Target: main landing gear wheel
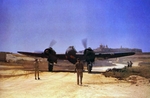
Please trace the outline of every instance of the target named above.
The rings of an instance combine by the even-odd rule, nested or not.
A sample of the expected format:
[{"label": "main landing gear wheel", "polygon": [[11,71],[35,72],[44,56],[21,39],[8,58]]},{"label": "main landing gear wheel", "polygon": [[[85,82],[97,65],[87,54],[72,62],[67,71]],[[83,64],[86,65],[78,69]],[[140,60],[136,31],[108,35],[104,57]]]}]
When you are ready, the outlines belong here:
[{"label": "main landing gear wheel", "polygon": [[50,63],[48,65],[48,71],[51,72],[53,71],[53,65],[54,64]]},{"label": "main landing gear wheel", "polygon": [[91,73],[92,67],[93,66],[92,63],[88,63],[90,64],[87,64],[87,67],[88,73]]}]

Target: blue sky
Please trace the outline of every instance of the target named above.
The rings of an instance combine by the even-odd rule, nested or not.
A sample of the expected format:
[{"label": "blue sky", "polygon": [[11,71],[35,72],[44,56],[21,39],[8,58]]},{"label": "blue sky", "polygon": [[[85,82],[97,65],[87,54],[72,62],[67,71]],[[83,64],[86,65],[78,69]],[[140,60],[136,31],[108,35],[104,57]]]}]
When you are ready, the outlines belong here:
[{"label": "blue sky", "polygon": [[85,49],[84,48],[81,41],[84,37],[88,39],[87,44],[88,47],[95,48],[99,47],[100,44],[108,45],[108,47],[117,48],[121,47],[130,48],[139,48],[146,52],[150,52],[150,42],[149,38],[150,34],[150,0],[0,0],[0,51],[7,51],[11,52],[24,51],[29,51],[33,52],[38,50],[42,51],[47,48],[52,40],[56,40],[58,42],[52,47],[58,53],[65,53],[66,49],[71,45],[75,47],[77,51]]}]

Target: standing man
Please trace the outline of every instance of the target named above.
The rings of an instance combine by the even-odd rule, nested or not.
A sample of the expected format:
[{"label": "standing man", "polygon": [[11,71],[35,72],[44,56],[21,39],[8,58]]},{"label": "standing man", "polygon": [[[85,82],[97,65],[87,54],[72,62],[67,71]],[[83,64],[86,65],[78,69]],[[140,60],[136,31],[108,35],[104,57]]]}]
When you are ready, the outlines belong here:
[{"label": "standing man", "polygon": [[80,84],[82,85],[83,72],[84,66],[82,62],[81,62],[79,58],[78,57],[77,62],[75,65],[75,72],[77,72],[77,85],[79,85],[79,76],[80,78]]},{"label": "standing man", "polygon": [[130,67],[130,63],[128,61],[127,63],[128,67]]},{"label": "standing man", "polygon": [[35,59],[35,63],[34,61],[35,65],[34,64],[35,72],[35,80],[37,80],[36,75],[38,75],[38,80],[40,80],[39,75],[39,63],[38,59]]},{"label": "standing man", "polygon": [[132,67],[132,63],[133,64],[130,60],[130,67]]}]

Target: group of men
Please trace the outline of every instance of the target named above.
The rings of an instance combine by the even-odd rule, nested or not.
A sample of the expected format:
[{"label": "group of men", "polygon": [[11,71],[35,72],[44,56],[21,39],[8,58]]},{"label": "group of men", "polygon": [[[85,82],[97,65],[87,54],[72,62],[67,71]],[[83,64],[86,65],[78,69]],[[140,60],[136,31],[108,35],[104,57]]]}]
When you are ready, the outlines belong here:
[{"label": "group of men", "polygon": [[128,66],[128,67],[132,67],[132,63],[133,64],[131,61],[127,62]]},{"label": "group of men", "polygon": [[[83,75],[84,65],[80,60],[78,57],[77,62],[75,65],[75,72],[77,72],[77,85],[79,85],[79,79],[80,81],[80,85],[82,85],[82,81]],[[37,59],[36,58],[34,63],[36,64],[34,64],[35,72],[35,80],[38,80],[36,79],[40,80],[39,73],[39,60]]]}]

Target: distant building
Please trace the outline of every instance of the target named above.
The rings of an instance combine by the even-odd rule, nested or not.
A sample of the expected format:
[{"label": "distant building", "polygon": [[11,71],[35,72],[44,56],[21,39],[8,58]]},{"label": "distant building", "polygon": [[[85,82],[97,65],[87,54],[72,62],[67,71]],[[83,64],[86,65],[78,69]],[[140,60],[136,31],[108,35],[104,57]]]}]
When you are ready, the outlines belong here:
[{"label": "distant building", "polygon": [[[103,45],[101,44],[98,48],[94,49],[92,49],[96,52],[102,53],[109,52],[129,52],[142,53],[142,49],[132,48],[134,49],[128,48],[123,48],[122,46],[119,48],[109,48],[108,45]],[[79,51],[79,53],[82,53],[84,51]]]},{"label": "distant building", "polygon": [[0,52],[0,61],[6,62],[7,60],[7,54],[12,54],[8,52]]},{"label": "distant building", "polygon": [[0,61],[3,62],[15,62],[19,60],[35,61],[34,60],[36,59],[34,58],[22,55],[18,54],[20,55],[14,53],[6,52],[0,52]]},{"label": "distant building", "polygon": [[128,48],[123,48],[122,46],[119,48],[108,48],[107,44],[106,46],[104,45],[99,45],[101,46],[95,49],[92,49],[96,52],[129,52],[142,53],[142,49],[132,48],[134,49]]}]

